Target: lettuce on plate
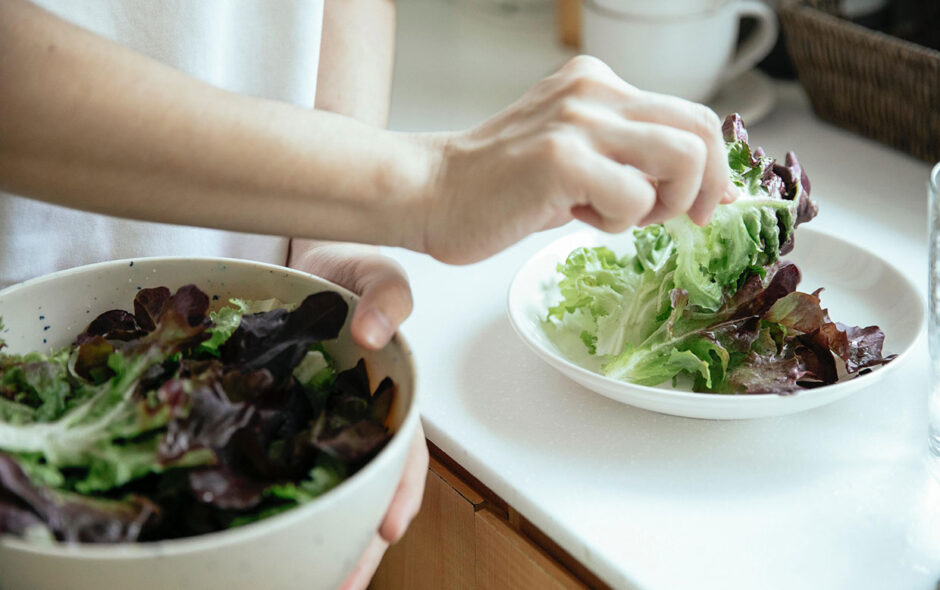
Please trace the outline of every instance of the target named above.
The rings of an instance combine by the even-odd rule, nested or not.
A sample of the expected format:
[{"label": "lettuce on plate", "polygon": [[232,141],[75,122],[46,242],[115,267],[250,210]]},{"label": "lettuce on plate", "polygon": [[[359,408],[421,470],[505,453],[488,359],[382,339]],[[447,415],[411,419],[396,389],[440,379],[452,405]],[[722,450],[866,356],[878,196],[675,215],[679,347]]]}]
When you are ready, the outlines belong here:
[{"label": "lettuce on plate", "polygon": [[740,116],[730,115],[723,127],[732,182],[741,190],[736,202],[718,206],[710,223],[702,228],[683,216],[633,231],[634,251],[620,257],[606,247],[575,249],[559,267],[561,300],[550,309],[544,323],[547,334],[564,350],[575,335],[586,353],[598,361],[603,372],[610,377],[647,386],[690,379],[693,391],[721,393],[789,393],[829,383],[893,359],[882,355],[884,336],[878,327],[850,327],[831,321],[821,304],[818,290],[811,294],[796,291],[801,276],[796,266],[780,258],[792,250],[796,228],[816,216],[818,209],[810,197],[810,182],[792,151],[781,164],[766,155],[760,147],[752,150]]},{"label": "lettuce on plate", "polygon": [[134,313],[116,309],[100,315],[79,335],[73,345],[50,354],[0,355],[0,534],[73,542],[121,542],[182,537],[238,526],[314,499],[356,471],[382,448],[390,436],[385,424],[396,386],[387,378],[372,393],[364,362],[339,372],[321,343],[338,336],[349,307],[340,295],[330,292],[311,294],[291,311],[270,302],[232,301],[232,306],[208,313],[209,297],[191,284],[172,293],[164,287],[140,290],[134,301]]}]

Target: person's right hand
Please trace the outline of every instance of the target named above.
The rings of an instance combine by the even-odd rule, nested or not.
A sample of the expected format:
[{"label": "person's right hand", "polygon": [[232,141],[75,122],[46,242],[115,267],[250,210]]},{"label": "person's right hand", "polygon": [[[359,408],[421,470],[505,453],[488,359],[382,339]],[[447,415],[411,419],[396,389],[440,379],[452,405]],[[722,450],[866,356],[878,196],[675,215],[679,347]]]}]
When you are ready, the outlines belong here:
[{"label": "person's right hand", "polygon": [[576,218],[608,232],[620,232],[632,226],[658,222],[687,212],[696,223],[706,224],[718,203],[734,201],[736,189],[731,185],[720,120],[709,108],[677,98],[641,91],[621,80],[600,60],[583,56],[574,58],[553,75],[543,80],[514,104],[473,131],[432,137],[442,156],[432,184],[420,207],[424,230],[422,250],[444,262],[460,264],[478,261],[498,252],[531,233],[555,227]]}]

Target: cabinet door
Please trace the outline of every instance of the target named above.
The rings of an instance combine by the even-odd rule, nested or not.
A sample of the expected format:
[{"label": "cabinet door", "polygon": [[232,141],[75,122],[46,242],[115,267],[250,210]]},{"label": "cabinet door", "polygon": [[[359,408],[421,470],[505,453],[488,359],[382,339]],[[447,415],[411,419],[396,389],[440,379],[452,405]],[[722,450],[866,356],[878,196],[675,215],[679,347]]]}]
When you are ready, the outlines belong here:
[{"label": "cabinet door", "polygon": [[388,549],[370,585],[371,590],[406,590],[440,589],[469,590],[475,589],[474,552],[474,523],[475,507],[472,501],[462,495],[440,475],[432,459],[432,467],[428,473],[421,510],[400,542]]},{"label": "cabinet door", "polygon": [[585,588],[570,573],[535,547],[531,542],[509,526],[507,522],[489,510],[484,509],[476,513],[475,531],[476,537],[476,589],[481,590],[528,589],[539,590],[560,590]]}]

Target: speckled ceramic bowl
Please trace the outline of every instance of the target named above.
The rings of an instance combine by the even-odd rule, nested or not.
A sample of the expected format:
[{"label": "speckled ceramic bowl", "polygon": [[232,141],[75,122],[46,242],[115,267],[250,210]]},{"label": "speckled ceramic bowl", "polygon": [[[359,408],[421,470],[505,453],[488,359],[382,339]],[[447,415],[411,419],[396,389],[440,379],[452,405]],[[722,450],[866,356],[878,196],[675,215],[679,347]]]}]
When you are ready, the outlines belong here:
[{"label": "speckled ceramic bowl", "polygon": [[[359,472],[313,502],[240,528],[180,540],[120,545],[34,544],[12,537],[0,537],[0,587],[4,590],[203,590],[222,587],[228,590],[335,589],[353,567],[379,525],[403,471],[406,456],[419,419],[416,401],[416,378],[411,351],[399,334],[382,352],[363,351],[350,340],[348,318],[339,338],[326,346],[341,368],[351,367],[361,356],[366,359],[373,387],[387,375],[399,386],[389,419],[394,435],[385,448]],[[149,258],[95,264],[42,277],[0,291],[0,313],[6,327],[2,336],[13,353],[65,346],[99,313],[116,308],[128,309],[138,288],[166,286],[172,290],[193,282],[221,306],[229,297],[298,301],[312,292],[328,289],[341,293],[350,304],[350,315],[357,298],[351,292],[320,278],[276,266],[231,259]]]}]

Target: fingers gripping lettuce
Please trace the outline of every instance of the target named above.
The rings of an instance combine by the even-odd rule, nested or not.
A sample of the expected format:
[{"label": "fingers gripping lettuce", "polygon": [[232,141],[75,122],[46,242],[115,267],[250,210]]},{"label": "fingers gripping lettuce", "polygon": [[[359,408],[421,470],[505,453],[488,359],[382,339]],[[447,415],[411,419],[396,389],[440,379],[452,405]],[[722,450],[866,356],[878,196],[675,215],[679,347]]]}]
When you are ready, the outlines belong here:
[{"label": "fingers gripping lettuce", "polygon": [[791,392],[807,387],[835,382],[840,376],[889,361],[881,353],[884,336],[877,327],[851,328],[832,322],[820,305],[819,292],[808,294],[795,291],[801,275],[795,265],[779,260],[793,248],[796,226],[811,220],[819,210],[810,198],[810,184],[794,154],[789,152],[781,165],[758,148],[751,150],[741,118],[732,114],[723,125],[732,182],[741,190],[736,202],[718,207],[708,225],[699,228],[686,215],[634,231],[634,252],[621,257],[605,247],[575,249],[559,268],[561,301],[550,309],[544,328],[558,343],[576,333],[587,352],[601,360],[603,372],[611,377],[644,385],[658,385],[685,375],[693,380],[693,390],[724,393]]}]

